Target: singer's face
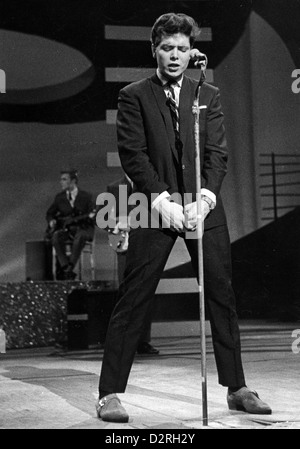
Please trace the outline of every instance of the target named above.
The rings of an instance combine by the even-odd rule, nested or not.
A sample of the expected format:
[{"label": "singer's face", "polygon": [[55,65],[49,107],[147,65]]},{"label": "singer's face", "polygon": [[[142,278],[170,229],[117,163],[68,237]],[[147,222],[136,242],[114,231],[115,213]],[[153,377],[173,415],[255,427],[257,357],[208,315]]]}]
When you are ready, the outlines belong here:
[{"label": "singer's face", "polygon": [[169,79],[179,79],[183,73],[187,69],[190,59],[190,51],[191,49],[189,37],[182,33],[178,33],[173,35],[165,35],[157,47],[152,47],[152,52],[157,61],[158,69],[162,75]]}]

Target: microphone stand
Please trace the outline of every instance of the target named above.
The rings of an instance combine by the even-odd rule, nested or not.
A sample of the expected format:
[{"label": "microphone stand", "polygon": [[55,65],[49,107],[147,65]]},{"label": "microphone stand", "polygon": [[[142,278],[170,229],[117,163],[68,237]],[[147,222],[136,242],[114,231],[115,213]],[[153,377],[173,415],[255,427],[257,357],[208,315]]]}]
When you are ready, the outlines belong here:
[{"label": "microphone stand", "polygon": [[195,157],[196,175],[196,191],[197,213],[197,226],[196,230],[197,234],[198,250],[198,288],[199,300],[200,322],[201,363],[201,372],[202,394],[202,420],[203,426],[208,426],[207,398],[207,387],[206,364],[206,345],[205,322],[204,282],[203,269],[203,240],[202,242],[204,224],[202,220],[201,193],[201,172],[200,149],[200,128],[199,124],[200,110],[200,105],[199,103],[201,87],[205,79],[206,61],[200,62],[200,79],[198,84],[192,109],[194,116]]}]

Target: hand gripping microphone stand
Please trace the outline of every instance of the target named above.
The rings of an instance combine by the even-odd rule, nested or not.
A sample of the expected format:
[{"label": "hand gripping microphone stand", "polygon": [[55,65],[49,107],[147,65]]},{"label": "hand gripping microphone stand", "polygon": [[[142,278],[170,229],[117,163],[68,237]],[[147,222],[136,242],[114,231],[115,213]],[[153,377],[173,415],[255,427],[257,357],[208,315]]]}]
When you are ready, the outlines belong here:
[{"label": "hand gripping microphone stand", "polygon": [[197,213],[197,226],[196,230],[197,234],[198,250],[198,288],[199,298],[200,320],[200,331],[201,353],[201,370],[202,392],[202,420],[203,426],[208,426],[207,400],[207,388],[206,365],[206,346],[205,323],[204,283],[203,268],[203,244],[202,240],[204,223],[202,221],[201,192],[201,172],[200,149],[200,128],[199,124],[200,108],[201,108],[199,103],[201,87],[205,79],[205,74],[207,58],[205,57],[196,64],[200,67],[200,79],[198,84],[192,109],[194,116],[195,157],[196,175],[196,191]]}]

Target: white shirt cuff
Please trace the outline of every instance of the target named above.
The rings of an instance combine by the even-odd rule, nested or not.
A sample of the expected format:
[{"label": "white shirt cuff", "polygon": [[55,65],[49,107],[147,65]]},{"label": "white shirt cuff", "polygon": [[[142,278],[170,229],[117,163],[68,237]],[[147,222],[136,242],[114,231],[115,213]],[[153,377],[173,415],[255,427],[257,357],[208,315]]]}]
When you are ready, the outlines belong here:
[{"label": "white shirt cuff", "polygon": [[216,195],[214,193],[207,189],[203,188],[201,190],[201,194],[207,196],[209,198],[216,204]]},{"label": "white shirt cuff", "polygon": [[[166,191],[164,191],[157,197],[155,199],[152,203],[151,206],[152,210],[162,199],[166,198],[170,197],[170,194]],[[208,189],[202,188],[201,190],[201,194],[204,195],[206,195],[208,197],[216,204],[216,195]]]},{"label": "white shirt cuff", "polygon": [[151,207],[152,209],[162,200],[165,198],[171,197],[170,196],[170,194],[166,191],[162,192],[158,197],[154,198],[156,199],[152,202]]}]

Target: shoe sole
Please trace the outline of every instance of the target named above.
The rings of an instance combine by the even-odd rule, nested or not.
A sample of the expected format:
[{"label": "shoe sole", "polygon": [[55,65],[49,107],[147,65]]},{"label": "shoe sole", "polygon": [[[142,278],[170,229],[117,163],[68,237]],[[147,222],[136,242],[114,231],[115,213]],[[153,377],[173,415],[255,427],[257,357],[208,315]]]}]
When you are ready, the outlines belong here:
[{"label": "shoe sole", "polygon": [[251,414],[269,415],[272,414],[272,410],[260,411],[252,411],[248,410],[244,407],[241,405],[229,405],[229,410],[234,411],[240,411]]},{"label": "shoe sole", "polygon": [[97,409],[96,410],[96,414],[99,419],[105,422],[122,423],[128,423],[129,421],[129,415],[128,417],[118,418],[113,418],[109,419],[104,417],[105,418],[101,417],[101,416]]},{"label": "shoe sole", "polygon": [[100,417],[101,420],[105,422],[121,423],[128,423],[129,419],[130,418],[114,419],[107,419]]}]

